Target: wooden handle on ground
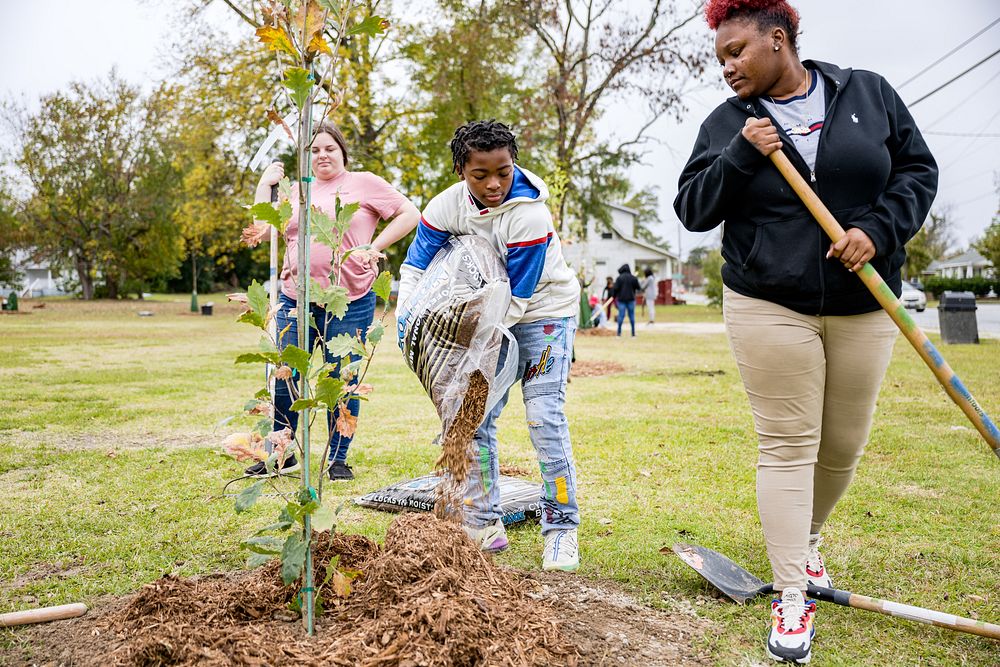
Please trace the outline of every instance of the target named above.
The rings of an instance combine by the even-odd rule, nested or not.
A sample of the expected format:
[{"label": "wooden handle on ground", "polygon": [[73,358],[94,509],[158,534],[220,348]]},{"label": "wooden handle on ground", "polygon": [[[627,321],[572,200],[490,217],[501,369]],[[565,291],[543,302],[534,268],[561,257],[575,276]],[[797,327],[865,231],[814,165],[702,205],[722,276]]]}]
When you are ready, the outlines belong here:
[{"label": "wooden handle on ground", "polygon": [[[882,278],[868,263],[857,274],[934,374],[948,395],[965,414],[986,441],[996,456],[1000,458],[1000,431],[987,414],[979,405],[933,344],[918,326]],[[776,167],[831,239],[836,242],[846,235],[845,231],[782,151],[778,150],[769,156]]]},{"label": "wooden handle on ground", "polygon": [[87,605],[80,603],[73,603],[64,605],[0,614],[0,627],[7,627],[61,620],[81,616],[87,612]]}]

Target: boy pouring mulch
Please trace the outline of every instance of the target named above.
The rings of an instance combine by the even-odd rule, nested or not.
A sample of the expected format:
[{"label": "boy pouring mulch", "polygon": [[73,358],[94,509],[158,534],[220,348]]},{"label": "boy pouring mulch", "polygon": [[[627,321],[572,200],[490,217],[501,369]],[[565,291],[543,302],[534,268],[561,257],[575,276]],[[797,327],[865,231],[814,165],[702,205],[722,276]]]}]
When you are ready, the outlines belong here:
[{"label": "boy pouring mulch", "polygon": [[[537,453],[543,481],[541,526],[544,538],[543,569],[574,571],[579,565],[577,531],[579,515],[576,497],[576,474],[564,404],[576,324],[575,317],[579,301],[579,283],[563,257],[560,242],[545,202],[549,191],[541,179],[515,164],[518,151],[514,135],[506,125],[492,120],[472,122],[457,129],[451,143],[454,170],[461,180],[432,199],[426,207],[402,268],[399,291],[400,317],[407,318],[406,303],[431,261],[453,236],[473,235],[487,240],[506,266],[512,296],[503,322],[516,341],[518,363],[530,439]],[[463,522],[466,532],[485,551],[501,551],[508,545],[499,498],[499,467],[496,422],[507,402],[509,387],[480,423],[468,452],[469,462],[463,500]],[[501,348],[499,363],[503,363],[507,350]]]}]

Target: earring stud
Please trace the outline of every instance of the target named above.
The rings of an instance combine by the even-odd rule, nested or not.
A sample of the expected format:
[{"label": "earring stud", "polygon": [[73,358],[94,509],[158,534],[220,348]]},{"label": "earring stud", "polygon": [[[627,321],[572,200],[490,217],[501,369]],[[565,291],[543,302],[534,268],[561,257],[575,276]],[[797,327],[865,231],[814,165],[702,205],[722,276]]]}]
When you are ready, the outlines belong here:
[{"label": "earring stud", "polygon": [[778,51],[780,48],[780,46],[776,44],[774,46],[774,51]]}]

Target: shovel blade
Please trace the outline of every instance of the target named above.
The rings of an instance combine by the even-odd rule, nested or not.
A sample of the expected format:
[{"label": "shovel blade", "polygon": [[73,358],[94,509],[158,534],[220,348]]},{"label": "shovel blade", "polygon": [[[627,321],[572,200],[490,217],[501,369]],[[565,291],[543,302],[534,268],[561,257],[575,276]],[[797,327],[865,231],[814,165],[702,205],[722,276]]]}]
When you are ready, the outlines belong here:
[{"label": "shovel blade", "polygon": [[673,544],[673,550],[680,558],[725,595],[739,603],[745,603],[749,600],[769,591],[771,587],[720,553],[704,547],[682,543]]}]

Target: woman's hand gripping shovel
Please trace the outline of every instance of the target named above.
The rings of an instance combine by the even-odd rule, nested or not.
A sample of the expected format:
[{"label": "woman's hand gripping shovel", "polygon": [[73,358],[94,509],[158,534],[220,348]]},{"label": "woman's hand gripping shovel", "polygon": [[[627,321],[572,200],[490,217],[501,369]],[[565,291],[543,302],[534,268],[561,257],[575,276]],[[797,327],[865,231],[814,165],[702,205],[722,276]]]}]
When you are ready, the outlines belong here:
[{"label": "woman's hand gripping shovel", "polygon": [[[993,624],[909,605],[869,597],[831,588],[818,587],[809,585],[807,591],[809,596],[827,602],[954,630],[1000,640],[1000,626]],[[742,604],[758,596],[773,593],[773,585],[766,583],[721,554],[703,547],[679,543],[671,548],[680,558],[720,591],[733,600]],[[660,553],[670,553],[665,546]]]}]

